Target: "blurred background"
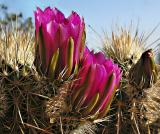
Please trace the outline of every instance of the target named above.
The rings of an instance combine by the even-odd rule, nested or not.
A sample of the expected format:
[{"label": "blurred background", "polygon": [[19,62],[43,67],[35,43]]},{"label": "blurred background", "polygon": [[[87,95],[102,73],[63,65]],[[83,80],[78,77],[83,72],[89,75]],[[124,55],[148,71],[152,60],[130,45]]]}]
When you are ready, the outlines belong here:
[{"label": "blurred background", "polygon": [[[71,12],[72,10],[76,11],[79,15],[84,17],[85,19],[87,31],[87,43],[89,47],[93,49],[98,50],[102,48],[102,44],[101,42],[104,36],[104,32],[111,36],[111,32],[116,25],[125,27],[129,27],[131,24],[136,30],[137,26],[140,32],[149,33],[160,23],[160,0],[26,0],[28,1],[22,0],[0,0],[1,7],[0,10],[0,19],[2,23],[7,23],[6,19],[9,20],[14,19],[16,13],[21,19],[22,26],[30,27],[34,27],[34,12],[38,6],[43,9],[48,6],[55,7],[59,8],[67,17]],[[156,29],[148,41],[148,42],[152,42],[160,37],[160,27],[157,27]]]}]

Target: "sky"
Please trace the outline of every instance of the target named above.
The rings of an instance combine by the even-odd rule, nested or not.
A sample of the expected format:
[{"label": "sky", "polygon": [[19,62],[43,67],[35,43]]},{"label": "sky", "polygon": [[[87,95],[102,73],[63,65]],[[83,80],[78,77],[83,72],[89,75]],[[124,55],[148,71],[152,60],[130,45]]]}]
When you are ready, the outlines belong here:
[{"label": "sky", "polygon": [[[124,26],[129,27],[132,21],[134,27],[136,27],[138,23],[139,32],[143,32],[148,33],[159,23],[160,23],[160,0],[0,0],[0,3],[5,3],[8,7],[10,12],[17,12],[22,11],[25,18],[26,17],[33,17],[33,21],[34,19],[34,15],[33,13],[35,9],[36,11],[36,7],[39,7],[43,9],[48,6],[52,7],[56,7],[59,9],[67,16],[71,13],[72,10],[77,12],[79,15],[84,17],[86,25],[87,33],[87,43],[89,47],[94,49],[98,49],[102,47],[102,45],[100,42],[100,36],[104,38],[104,34],[103,31],[108,32],[110,35],[110,32],[117,23],[120,26]],[[156,32],[155,32],[150,39],[152,43],[156,38],[160,37],[160,28],[157,28]],[[92,28],[89,27],[90,24]]]}]

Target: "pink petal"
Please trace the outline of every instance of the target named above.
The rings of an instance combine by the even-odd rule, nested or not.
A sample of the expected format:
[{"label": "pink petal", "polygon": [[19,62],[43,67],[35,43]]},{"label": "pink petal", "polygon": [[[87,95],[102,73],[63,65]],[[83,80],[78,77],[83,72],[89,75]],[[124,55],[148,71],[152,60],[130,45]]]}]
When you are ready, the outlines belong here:
[{"label": "pink petal", "polygon": [[99,111],[102,111],[105,107],[107,102],[109,104],[111,100],[110,100],[112,97],[114,92],[115,93],[114,89],[115,90],[116,76],[114,72],[113,74],[113,80],[111,84],[108,89],[107,94],[106,92],[106,96],[104,100],[101,101],[103,101],[99,109]]},{"label": "pink petal", "polygon": [[92,98],[92,96],[93,98],[95,94],[104,88],[105,84],[103,83],[107,80],[105,79],[106,77],[106,73],[105,69],[103,65],[96,64],[96,68],[95,73],[94,81],[91,88],[90,92],[86,100],[87,103],[85,104],[89,103],[89,102]]},{"label": "pink petal", "polygon": [[50,61],[53,53],[53,49],[51,47],[51,39],[49,33],[47,31],[46,25],[42,25],[43,38],[44,44],[42,45],[45,45],[45,49],[46,59],[46,66],[44,67],[48,68],[49,64]]},{"label": "pink petal", "polygon": [[53,11],[55,15],[55,18],[54,18],[57,23],[63,23],[65,21],[65,17],[63,13],[59,10],[56,8],[54,8]]},{"label": "pink petal", "polygon": [[44,13],[43,12],[40,8],[37,7],[37,9],[34,13],[35,19],[36,33],[37,35],[39,31],[39,29],[40,25],[41,27],[42,20],[40,16]]},{"label": "pink petal", "polygon": [[75,39],[76,45],[76,49],[74,54],[75,58],[75,62],[78,62],[78,60],[81,54],[83,54],[83,50],[84,52],[83,48],[85,44],[82,44],[83,42],[82,38],[84,33],[85,27],[84,21],[82,17],[82,22],[78,25],[80,26],[76,26],[78,27],[79,34],[75,33]]},{"label": "pink petal", "polygon": [[60,45],[66,45],[67,42],[71,35],[70,25],[68,21],[66,20],[65,19],[65,23],[61,24],[61,28],[62,34],[61,32],[62,36],[61,35],[62,44]]},{"label": "pink petal", "polygon": [[88,70],[89,70],[90,66],[91,65],[85,65],[87,66],[83,66],[80,70],[77,76],[77,78],[74,83],[73,90],[76,90],[81,87],[84,83],[86,79]]},{"label": "pink petal", "polygon": [[88,83],[87,88],[86,88],[83,96],[80,104],[82,106],[85,102],[88,96],[89,96],[92,89],[93,83],[96,76],[96,65],[94,64],[90,66],[90,71],[89,69],[90,73],[89,79]]},{"label": "pink petal", "polygon": [[60,27],[59,24],[58,24],[54,21],[50,21],[47,25],[46,30],[47,28],[48,35],[49,37],[47,38],[50,38],[51,42],[50,47],[49,45],[48,49],[51,49],[52,54],[54,52],[59,48],[60,44],[60,38],[61,34],[60,36],[60,31],[58,31],[59,29],[58,28]]},{"label": "pink petal", "polygon": [[99,52],[95,54],[95,59],[94,63],[103,64],[106,60],[106,59],[103,53],[101,52]]},{"label": "pink petal", "polygon": [[72,14],[68,17],[68,21],[69,19],[70,23],[73,23],[75,25],[79,25],[81,23],[81,19],[77,13],[73,11],[72,10]]},{"label": "pink petal", "polygon": [[93,57],[90,53],[89,49],[86,47],[85,46],[85,51],[84,52],[82,61],[82,65],[91,65],[93,62]]},{"label": "pink petal", "polygon": [[114,65],[111,59],[107,59],[104,63],[104,65],[106,69],[107,73],[112,72],[114,67]]}]

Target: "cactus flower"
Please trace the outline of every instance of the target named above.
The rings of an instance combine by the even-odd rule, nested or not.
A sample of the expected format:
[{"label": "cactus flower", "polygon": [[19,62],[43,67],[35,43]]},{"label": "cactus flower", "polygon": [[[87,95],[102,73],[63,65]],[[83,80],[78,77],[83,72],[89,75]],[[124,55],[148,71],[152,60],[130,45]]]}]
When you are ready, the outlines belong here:
[{"label": "cactus flower", "polygon": [[158,75],[157,68],[156,64],[155,63],[153,54],[152,49],[150,49],[146,51],[141,55],[141,57],[137,63],[132,67],[129,73],[129,75],[130,83],[135,86],[139,88],[139,89],[148,88],[152,86],[152,84],[154,84],[157,80]]},{"label": "cactus flower", "polygon": [[76,12],[72,12],[70,16],[66,18],[65,17],[63,13],[56,8],[52,9],[49,7],[42,11],[39,7],[35,12],[35,16],[36,38],[36,45],[37,43],[36,57],[37,57],[35,61],[36,66],[39,67],[41,72],[46,75],[52,78],[55,78],[62,70],[66,69],[66,75],[67,77],[72,74],[72,73],[79,63],[79,62],[82,57],[84,49],[85,41],[85,28],[84,19],[79,16]]},{"label": "cactus flower", "polygon": [[71,98],[71,102],[74,110],[81,113],[83,116],[92,119],[96,119],[104,117],[108,111],[114,95],[116,91],[117,87],[118,88],[121,77],[121,71],[117,64],[114,64],[112,60],[110,59],[106,59],[104,55],[100,52],[95,54],[92,50],[90,53],[89,49],[86,48],[84,54],[84,58],[82,63],[82,67],[77,75],[77,80],[73,83],[73,87]]}]

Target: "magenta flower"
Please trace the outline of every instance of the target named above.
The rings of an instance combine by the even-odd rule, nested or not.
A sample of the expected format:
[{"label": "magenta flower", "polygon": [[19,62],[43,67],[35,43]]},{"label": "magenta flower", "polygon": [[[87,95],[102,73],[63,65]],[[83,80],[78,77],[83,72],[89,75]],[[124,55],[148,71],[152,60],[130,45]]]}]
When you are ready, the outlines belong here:
[{"label": "magenta flower", "polygon": [[116,91],[117,87],[118,88],[121,77],[121,71],[117,64],[114,64],[112,60],[110,59],[106,59],[104,55],[101,52],[94,54],[92,50],[91,52],[86,48],[84,55],[83,63],[82,67],[77,75],[77,79],[73,84],[73,90],[71,98],[71,102],[74,110],[78,111],[79,112],[84,116],[93,119],[101,118],[105,116],[108,111],[114,95]]},{"label": "magenta flower", "polygon": [[38,68],[40,65],[41,72],[47,74],[45,75],[50,76],[53,78],[57,76],[62,70],[66,69],[66,76],[69,76],[77,66],[83,54],[85,43],[85,26],[83,18],[82,17],[82,20],[76,12],[72,12],[72,14],[67,18],[65,18],[64,14],[61,12],[56,8],[52,9],[49,7],[42,11],[39,7],[35,13],[36,37],[36,42],[38,46],[36,56],[39,57],[35,60]]}]

